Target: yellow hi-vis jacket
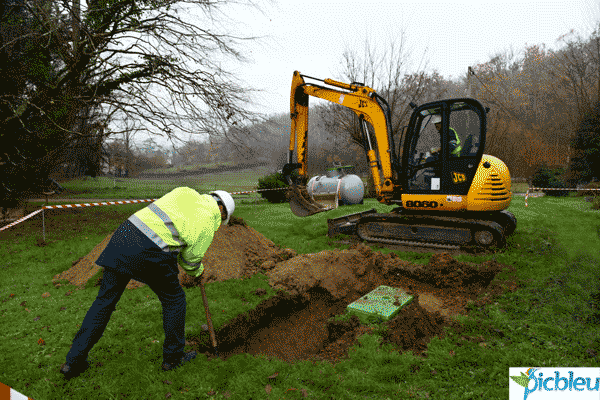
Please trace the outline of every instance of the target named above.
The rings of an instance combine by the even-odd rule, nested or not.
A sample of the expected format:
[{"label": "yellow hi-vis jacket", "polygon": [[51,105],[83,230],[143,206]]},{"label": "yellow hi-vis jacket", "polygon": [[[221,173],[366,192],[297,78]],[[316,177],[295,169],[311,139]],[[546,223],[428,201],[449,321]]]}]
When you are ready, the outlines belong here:
[{"label": "yellow hi-vis jacket", "polygon": [[449,128],[452,134],[453,132],[455,139],[456,140],[450,140],[450,144],[452,151],[451,150],[451,155],[458,157],[460,156],[460,153],[462,149],[462,146],[460,145],[460,141],[459,137],[457,133],[453,128]]},{"label": "yellow hi-vis jacket", "polygon": [[201,275],[204,269],[202,260],[213,239],[215,230],[217,231],[222,221],[220,211],[216,201],[211,195],[202,195],[189,187],[179,187],[132,215],[128,220],[165,252],[178,252],[177,261],[189,276],[197,277]]}]

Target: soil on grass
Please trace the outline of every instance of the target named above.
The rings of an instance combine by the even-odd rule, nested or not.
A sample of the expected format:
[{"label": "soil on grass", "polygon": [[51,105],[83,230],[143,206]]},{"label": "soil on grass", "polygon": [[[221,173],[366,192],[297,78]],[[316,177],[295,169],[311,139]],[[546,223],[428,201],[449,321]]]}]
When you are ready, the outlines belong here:
[{"label": "soil on grass", "polygon": [[[434,254],[426,265],[412,264],[400,259],[393,253],[385,255],[361,243],[355,243],[347,250],[328,250],[317,253],[296,255],[293,250],[281,248],[234,216],[230,225],[219,229],[204,259],[207,282],[245,278],[261,271],[268,276],[270,286],[278,291],[277,295],[262,302],[254,309],[235,318],[216,332],[219,354],[225,359],[240,353],[261,354],[291,362],[299,360],[325,360],[334,363],[348,356],[348,351],[359,336],[372,331],[374,327],[362,325],[356,316],[344,321],[332,321],[332,317],[344,314],[348,305],[380,285],[397,287],[416,297],[394,319],[379,324],[387,330],[380,345],[391,344],[396,351],[410,351],[423,355],[431,338],[444,335],[444,325],[461,330],[451,317],[465,313],[466,302],[474,299],[476,306],[485,304],[504,291],[517,289],[516,281],[510,278],[506,281],[494,280],[496,274],[505,269],[514,272],[514,267],[490,261],[478,265],[459,262],[446,253]],[[87,256],[77,261],[71,269],[55,276],[55,280],[68,279],[72,284],[83,285],[101,268],[92,264],[110,239],[110,235]],[[208,331],[187,337],[186,343],[212,360],[214,353]],[[199,285],[198,280],[189,277],[180,267],[180,283],[187,288]],[[244,296],[265,296],[266,292],[259,288]],[[127,287],[133,289],[145,285],[132,280]]]},{"label": "soil on grass", "polygon": [[[217,231],[212,242],[203,259],[205,270],[204,276],[207,283],[232,279],[238,279],[252,276],[260,269],[260,265],[267,261],[280,261],[296,255],[293,249],[282,249],[252,228],[246,225],[244,221],[232,215],[229,225],[220,227]],[[90,253],[72,263],[72,268],[53,277],[55,283],[61,280],[68,280],[70,284],[83,287],[102,268],[94,263],[111,239],[113,233],[105,237]],[[189,287],[198,284],[197,280],[187,275],[183,269],[179,266],[179,279],[182,286]],[[145,286],[145,284],[132,279],[127,286],[127,290]],[[99,287],[100,280],[94,284]]]},{"label": "soil on grass", "polygon": [[[373,326],[362,325],[356,317],[341,321],[333,321],[332,317],[342,315],[348,305],[380,285],[385,285],[402,289],[416,298],[404,308],[392,319],[378,325],[386,330],[380,345],[390,344],[396,352],[410,351],[425,356],[428,342],[435,336],[443,337],[446,325],[460,332],[460,325],[452,318],[458,314],[464,314],[467,302],[472,299],[476,307],[492,302],[494,298],[508,290],[513,291],[517,289],[514,266],[500,264],[493,260],[478,264],[458,262],[449,253],[434,254],[426,265],[418,265],[401,260],[393,253],[383,254],[362,243],[355,243],[347,250],[332,249],[317,253],[296,255],[293,250],[279,247],[238,218],[232,217],[230,225],[219,228],[204,258],[206,281],[211,282],[245,278],[260,272],[267,274],[270,286],[278,292],[275,296],[264,300],[255,308],[232,319],[216,332],[219,354],[224,359],[243,353],[255,355],[262,354],[290,362],[305,360],[336,362],[348,357],[349,348],[355,344],[359,336],[373,331]],[[72,262],[72,267],[53,278],[54,285],[72,284],[83,288],[88,280],[96,279],[95,285],[100,285],[100,278],[93,278],[100,268],[93,264],[110,239],[110,234],[87,255]],[[195,335],[188,335],[185,343],[211,359],[215,357],[208,331],[202,331]],[[77,224],[67,225],[47,216],[46,225],[48,232],[82,229]],[[186,288],[197,286],[199,282],[185,274],[180,267],[180,284]],[[265,289],[257,288],[242,296],[242,300],[255,296],[265,297]],[[145,285],[132,279],[127,287],[132,290]],[[60,210],[60,213],[81,213],[81,222],[85,217],[82,210]],[[508,270],[503,280],[498,279],[497,273]],[[484,342],[484,337],[475,340]]]}]

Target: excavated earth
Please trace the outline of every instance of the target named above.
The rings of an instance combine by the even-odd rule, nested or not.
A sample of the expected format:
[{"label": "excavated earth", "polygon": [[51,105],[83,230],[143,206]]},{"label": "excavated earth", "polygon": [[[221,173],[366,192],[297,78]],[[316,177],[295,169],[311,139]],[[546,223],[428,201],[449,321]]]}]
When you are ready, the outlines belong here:
[{"label": "excavated earth", "polygon": [[[361,243],[355,243],[347,250],[332,249],[317,253],[296,255],[294,250],[281,248],[234,216],[229,225],[219,229],[204,258],[206,283],[245,278],[261,272],[268,276],[270,286],[278,291],[275,296],[264,300],[255,308],[238,316],[219,328],[216,334],[219,353],[225,360],[233,355],[244,353],[274,357],[290,362],[301,360],[324,361],[335,363],[348,356],[348,351],[357,341],[358,336],[373,331],[373,326],[363,326],[356,317],[343,321],[332,321],[331,317],[343,314],[347,305],[380,285],[385,285],[402,289],[416,298],[395,317],[379,324],[387,327],[380,345],[391,344],[395,352],[411,351],[415,354],[425,356],[428,343],[433,336],[443,337],[445,326],[460,332],[461,326],[452,317],[466,313],[465,306],[470,299],[478,306],[486,304],[505,291],[517,289],[514,267],[491,260],[478,265],[456,261],[447,253],[434,254],[426,265],[414,264],[401,260],[393,253],[385,255]],[[71,268],[53,277],[55,287],[68,280],[70,284],[83,288],[89,279],[96,279],[95,285],[99,286],[102,278],[93,278],[101,268],[93,263],[110,240],[111,233],[86,256],[74,261]],[[215,357],[207,330],[187,337],[186,344],[211,359]],[[180,284],[186,288],[199,285],[198,279],[190,278],[180,267]],[[242,296],[242,300],[255,296],[263,297],[267,292],[261,288],[256,288]],[[130,291],[145,285],[132,279],[127,286]],[[502,270],[509,270],[504,281],[495,276]],[[483,342],[483,338],[469,338],[464,339]]]}]

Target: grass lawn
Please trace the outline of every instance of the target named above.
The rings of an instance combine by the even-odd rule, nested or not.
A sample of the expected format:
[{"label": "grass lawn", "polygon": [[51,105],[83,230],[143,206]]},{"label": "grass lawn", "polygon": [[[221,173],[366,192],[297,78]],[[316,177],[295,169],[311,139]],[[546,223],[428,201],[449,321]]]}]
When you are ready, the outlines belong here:
[{"label": "grass lawn", "polygon": [[263,176],[273,172],[267,167],[255,167],[257,168],[234,172],[228,172],[203,175],[199,177],[180,179],[147,179],[102,177],[83,179],[79,178],[60,184],[71,193],[64,192],[57,196],[63,198],[104,198],[127,199],[146,199],[159,197],[179,186],[188,186],[205,193],[218,189],[232,192],[255,190],[257,183],[257,176]]},{"label": "grass lawn", "polygon": [[[599,284],[600,246],[600,211],[595,211],[579,197],[553,198],[547,197],[530,199],[526,208],[523,197],[515,197],[509,209],[518,218],[517,232],[509,239],[506,252],[484,256],[456,256],[456,260],[480,263],[495,257],[498,262],[515,265],[523,287],[498,299],[496,303],[481,309],[473,309],[461,320],[470,336],[484,336],[486,347],[451,335],[430,341],[426,358],[377,349],[379,335],[363,335],[345,360],[333,367],[326,363],[314,365],[307,361],[293,364],[244,355],[208,362],[202,354],[194,362],[170,373],[160,372],[163,334],[161,308],[158,298],[147,286],[123,293],[104,335],[88,355],[94,367],[65,384],[59,370],[86,313],[99,291],[91,278],[86,289],[77,292],[71,284],[56,288],[50,283],[53,276],[71,267],[71,263],[87,254],[130,215],[148,203],[84,208],[84,213],[46,216],[61,223],[61,229],[46,230],[46,247],[35,246],[41,235],[41,221],[27,221],[0,233],[0,350],[5,368],[0,372],[1,382],[36,400],[63,399],[302,399],[302,388],[313,399],[388,399],[396,398],[437,399],[507,399],[509,386],[508,367],[597,367],[600,348],[597,313]],[[235,214],[279,246],[295,249],[299,253],[313,253],[328,249],[327,219],[373,208],[384,213],[392,208],[367,198],[363,205],[349,206],[301,220],[293,215],[286,204],[237,202]],[[240,303],[239,295],[263,287],[269,296],[275,295],[263,273],[249,279],[210,283],[206,289],[215,329],[266,299],[249,295],[249,304]],[[117,184],[127,188],[113,188],[111,179],[91,188],[91,181],[64,183],[65,187],[79,191],[78,198],[155,198],[182,184],[165,181],[131,181]],[[186,333],[198,332],[205,320],[200,289],[187,289]],[[252,190],[251,175],[222,174],[217,181],[197,182],[201,189],[239,189]],[[396,252],[401,259],[427,264],[431,253]]]},{"label": "grass lawn", "polygon": [[529,187],[530,186],[526,183],[514,183],[514,181],[511,185],[511,189],[513,193],[526,193]]},{"label": "grass lawn", "polygon": [[158,173],[162,174],[167,173],[167,174],[171,173],[175,173],[183,171],[192,171],[196,170],[200,168],[217,168],[229,166],[234,166],[236,162],[233,161],[221,162],[208,163],[189,165],[184,165],[176,167],[164,168],[148,169],[143,172],[150,173]]}]

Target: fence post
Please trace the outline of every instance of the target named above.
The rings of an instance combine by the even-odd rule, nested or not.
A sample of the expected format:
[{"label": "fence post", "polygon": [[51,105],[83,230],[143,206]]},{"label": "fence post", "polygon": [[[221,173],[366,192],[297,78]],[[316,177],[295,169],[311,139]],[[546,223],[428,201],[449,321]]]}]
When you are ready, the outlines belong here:
[{"label": "fence post", "polygon": [[43,207],[42,211],[43,227],[43,239],[45,243],[45,222],[44,213],[45,209]]}]

